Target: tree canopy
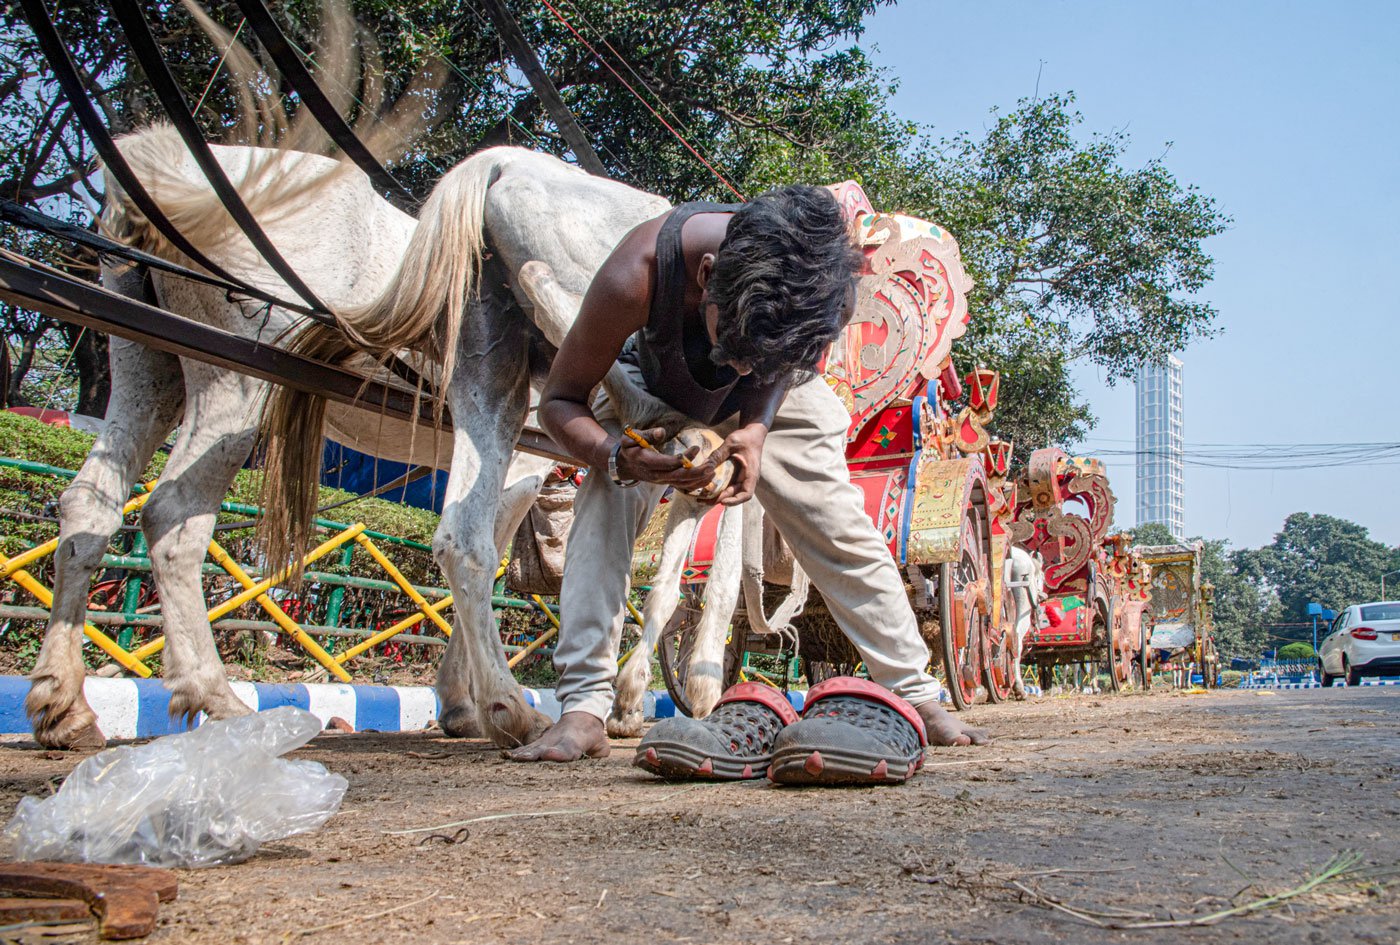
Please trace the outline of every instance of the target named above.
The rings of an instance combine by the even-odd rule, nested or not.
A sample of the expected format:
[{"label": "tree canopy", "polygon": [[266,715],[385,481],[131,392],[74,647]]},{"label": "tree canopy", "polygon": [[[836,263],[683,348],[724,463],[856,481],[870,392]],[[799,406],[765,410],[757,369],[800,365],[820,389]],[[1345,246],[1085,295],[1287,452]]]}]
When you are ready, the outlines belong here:
[{"label": "tree canopy", "polygon": [[[506,0],[511,13],[610,174],[629,184],[679,200],[753,194],[779,182],[858,179],[877,207],[928,217],[956,234],[975,280],[972,328],[956,353],[960,366],[987,365],[1003,371],[1003,398],[994,431],[1026,449],[1070,442],[1085,433],[1093,417],[1069,378],[1070,362],[1085,357],[1120,378],[1210,332],[1215,311],[1194,296],[1212,274],[1204,242],[1228,223],[1211,199],[1173,177],[1162,158],[1136,168],[1125,165],[1126,133],[1088,134],[1069,94],[1018,102],[983,136],[939,136],[895,115],[890,98],[897,79],[872,61],[860,44],[865,18],[892,0],[721,0],[707,3]],[[446,79],[431,103],[446,116],[398,159],[393,173],[421,193],[455,163],[481,147],[514,142],[569,156],[569,147],[532,87],[520,74],[479,0],[355,0],[353,33],[347,33],[312,0],[289,0],[273,10],[309,61],[322,65],[322,85],[356,120],[372,118],[380,99],[393,103],[426,68]],[[90,156],[15,7],[0,8],[0,59],[14,79],[0,84],[0,124],[8,133],[0,152],[0,180],[6,193],[63,215],[87,218],[99,197],[90,174]],[[89,77],[108,122],[122,131],[160,114],[104,5],[77,0],[50,3],[75,60]],[[238,94],[219,43],[211,42],[180,3],[156,0],[146,7],[167,59],[212,139],[235,132]],[[207,10],[231,34],[242,19],[231,0],[216,0]],[[296,103],[271,67],[269,89]]]},{"label": "tree canopy", "polygon": [[[1217,646],[1227,656],[1254,656],[1282,641],[1312,641],[1312,626],[1305,607],[1311,601],[1338,612],[1347,606],[1380,598],[1380,575],[1400,567],[1400,547],[1392,548],[1370,538],[1366,527],[1332,516],[1300,512],[1289,515],[1271,543],[1256,549],[1230,549],[1227,540],[1203,539],[1202,578],[1216,585],[1214,615]],[[1153,522],[1133,530],[1137,544],[1165,544],[1173,540],[1165,526]]]},{"label": "tree canopy", "polygon": [[1289,515],[1272,543],[1260,549],[1240,552],[1239,565],[1253,583],[1277,596],[1269,617],[1276,622],[1303,621],[1307,603],[1314,602],[1337,612],[1349,605],[1379,599],[1381,575],[1400,568],[1400,550],[1371,539],[1365,526],[1332,516],[1300,512]]}]

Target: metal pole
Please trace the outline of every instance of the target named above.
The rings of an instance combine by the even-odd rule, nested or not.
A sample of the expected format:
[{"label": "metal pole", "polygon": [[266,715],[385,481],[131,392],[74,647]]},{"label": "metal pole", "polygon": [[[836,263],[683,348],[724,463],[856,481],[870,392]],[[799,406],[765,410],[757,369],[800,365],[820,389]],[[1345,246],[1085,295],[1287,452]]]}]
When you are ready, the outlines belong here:
[{"label": "metal pole", "polygon": [[1313,666],[1310,672],[1310,679],[1315,681],[1315,675],[1317,671],[1317,616],[1315,613],[1312,617],[1312,645],[1314,652]]},{"label": "metal pole", "polygon": [[1381,577],[1381,595],[1382,601],[1386,599],[1385,583],[1388,576],[1400,574],[1400,568],[1392,571],[1384,573]]},{"label": "metal pole", "polygon": [[557,88],[542,67],[536,54],[502,0],[482,0],[501,38],[581,165],[587,171],[597,176],[608,177],[606,169],[577,121],[562,99]]}]

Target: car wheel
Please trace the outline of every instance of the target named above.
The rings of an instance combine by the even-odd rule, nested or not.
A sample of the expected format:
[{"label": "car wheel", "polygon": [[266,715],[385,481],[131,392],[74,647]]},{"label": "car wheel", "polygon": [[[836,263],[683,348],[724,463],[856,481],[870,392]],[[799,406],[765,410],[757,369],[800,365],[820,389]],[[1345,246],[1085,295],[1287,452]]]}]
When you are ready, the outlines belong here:
[{"label": "car wheel", "polygon": [[1346,676],[1346,682],[1349,687],[1359,686],[1361,681],[1361,675],[1359,671],[1349,665],[1344,657],[1343,664],[1343,669]]},{"label": "car wheel", "polygon": [[1322,688],[1330,688],[1337,677],[1327,672],[1323,661],[1319,658],[1318,666]]}]

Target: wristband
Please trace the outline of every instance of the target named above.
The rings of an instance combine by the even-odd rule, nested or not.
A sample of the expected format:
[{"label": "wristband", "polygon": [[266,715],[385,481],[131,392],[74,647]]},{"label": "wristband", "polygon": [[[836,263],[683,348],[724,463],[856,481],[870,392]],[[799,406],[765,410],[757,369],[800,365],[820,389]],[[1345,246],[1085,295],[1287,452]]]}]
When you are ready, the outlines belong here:
[{"label": "wristband", "polygon": [[617,485],[625,488],[637,485],[637,479],[627,480],[620,477],[617,462],[619,452],[625,440],[619,439],[611,451],[607,463],[607,472],[610,479]]}]

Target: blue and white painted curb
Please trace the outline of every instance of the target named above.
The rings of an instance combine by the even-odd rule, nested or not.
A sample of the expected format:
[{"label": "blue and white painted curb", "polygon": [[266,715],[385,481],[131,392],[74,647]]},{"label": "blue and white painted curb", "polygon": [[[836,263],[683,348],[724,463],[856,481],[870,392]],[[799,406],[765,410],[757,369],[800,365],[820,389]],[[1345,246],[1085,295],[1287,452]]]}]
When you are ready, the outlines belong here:
[{"label": "blue and white painted curb", "polygon": [[[1261,680],[1242,684],[1235,688],[1255,690],[1295,690],[1324,688],[1319,680],[1285,681],[1272,682],[1265,680]],[[1363,677],[1357,686],[1350,688],[1384,686],[1400,686],[1400,677]],[[1337,678],[1332,684],[1331,688],[1348,688],[1346,681]]]},{"label": "blue and white painted curb", "polygon": [[[289,704],[309,711],[324,723],[338,716],[359,730],[420,731],[437,718],[438,708],[435,692],[429,687],[360,686],[332,684],[274,684],[231,682],[235,695],[253,710],[265,710]],[[97,715],[100,729],[110,739],[146,738],[185,731],[194,726],[169,715],[170,693],[157,679],[113,679],[89,677],[84,680],[84,696]],[[30,686],[27,678],[0,675],[0,734],[27,734],[31,730],[23,707]]]},{"label": "blue and white painted curb", "polygon": [[[324,724],[334,717],[342,718],[359,731],[423,731],[438,717],[439,703],[432,687],[331,684],[276,684],[232,682],[231,687],[240,700],[258,712],[287,704],[303,708],[320,718]],[[193,726],[169,716],[170,692],[157,679],[113,679],[89,677],[84,680],[84,695],[98,717],[99,727],[109,739],[145,738],[185,731]],[[0,675],[0,734],[30,734],[31,728],[23,707],[30,685],[25,677]],[[675,703],[663,689],[646,693],[643,711],[648,718],[664,718],[676,715]],[[530,705],[555,720],[560,716],[560,705],[553,690],[522,689]],[[790,692],[787,698],[800,712],[805,692]]]}]

